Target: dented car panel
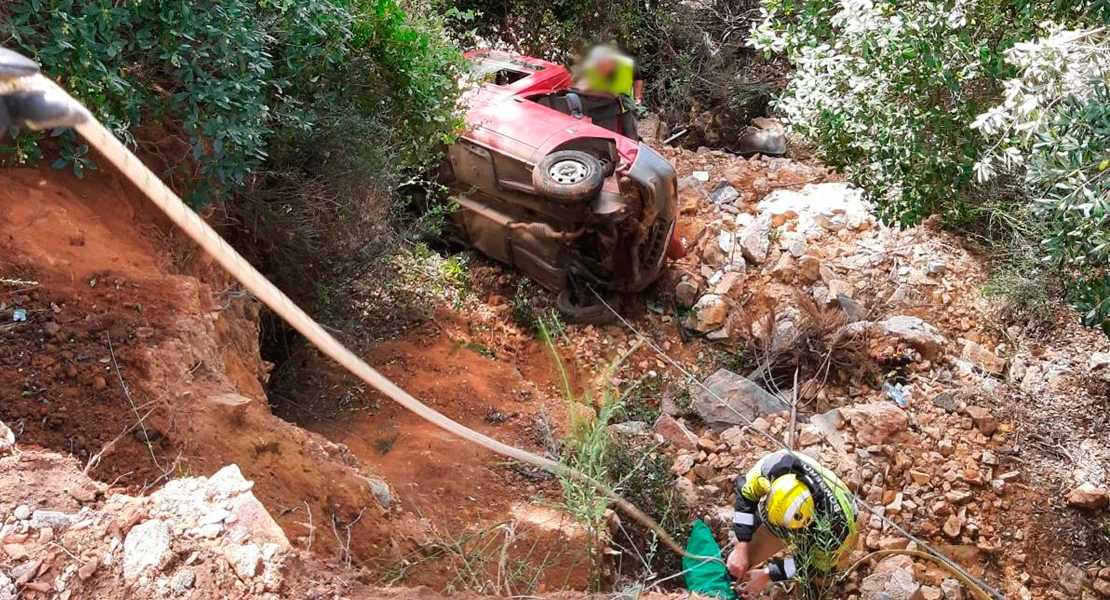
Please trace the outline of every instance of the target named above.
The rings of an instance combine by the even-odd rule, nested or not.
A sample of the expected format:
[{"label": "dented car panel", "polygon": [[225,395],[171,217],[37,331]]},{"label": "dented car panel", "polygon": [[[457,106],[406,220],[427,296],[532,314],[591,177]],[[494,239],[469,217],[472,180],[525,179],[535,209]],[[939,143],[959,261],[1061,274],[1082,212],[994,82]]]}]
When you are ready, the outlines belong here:
[{"label": "dented car panel", "polygon": [[[465,95],[467,128],[449,149],[446,181],[459,208],[453,215],[455,237],[498,261],[511,265],[546,288],[557,291],[583,283],[615,292],[639,292],[656,280],[664,269],[669,248],[673,248],[676,210],[676,174],[669,162],[645,145],[593,123],[589,114],[574,114],[568,97],[586,96],[587,106],[602,107],[617,100],[602,95],[590,96],[571,88],[571,75],[564,67],[537,59],[495,51],[475,51],[467,54],[486,83]],[[593,184],[585,195],[563,194],[555,195],[543,186],[557,185],[565,176],[569,185]],[[541,181],[537,171],[547,159],[556,183]],[[570,157],[552,167],[549,162],[563,156]],[[574,178],[579,177],[592,179],[583,183]]]}]

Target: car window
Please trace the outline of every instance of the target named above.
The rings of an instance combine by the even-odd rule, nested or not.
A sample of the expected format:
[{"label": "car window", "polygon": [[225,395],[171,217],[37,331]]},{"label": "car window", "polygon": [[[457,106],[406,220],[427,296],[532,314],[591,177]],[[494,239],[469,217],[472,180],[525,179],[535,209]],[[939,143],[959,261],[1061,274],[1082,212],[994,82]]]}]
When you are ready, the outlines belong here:
[{"label": "car window", "polygon": [[508,86],[529,76],[528,72],[518,70],[507,67],[497,63],[484,61],[476,61],[475,66],[475,73],[483,84],[490,84],[500,86]]}]

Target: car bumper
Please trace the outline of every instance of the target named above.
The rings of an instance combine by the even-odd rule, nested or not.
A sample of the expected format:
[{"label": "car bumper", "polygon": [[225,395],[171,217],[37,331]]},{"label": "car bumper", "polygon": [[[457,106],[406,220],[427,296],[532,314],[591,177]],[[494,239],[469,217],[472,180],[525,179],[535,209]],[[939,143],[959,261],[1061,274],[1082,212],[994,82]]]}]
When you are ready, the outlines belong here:
[{"label": "car bumper", "polygon": [[641,142],[637,156],[628,173],[628,177],[638,186],[646,210],[653,210],[656,216],[649,228],[647,238],[639,254],[637,276],[630,280],[626,292],[639,292],[658,279],[664,268],[676,225],[677,205],[677,175],[670,162]]}]

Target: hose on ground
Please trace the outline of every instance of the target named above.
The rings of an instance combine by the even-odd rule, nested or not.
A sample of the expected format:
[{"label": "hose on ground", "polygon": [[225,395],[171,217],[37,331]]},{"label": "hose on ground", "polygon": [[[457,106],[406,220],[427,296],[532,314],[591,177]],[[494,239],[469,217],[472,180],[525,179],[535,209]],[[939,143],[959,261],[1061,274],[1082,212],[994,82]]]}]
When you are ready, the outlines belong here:
[{"label": "hose on ground", "polygon": [[[441,429],[496,453],[588,485],[607,498],[621,511],[654,533],[664,545],[681,556],[705,562],[723,562],[720,558],[691,555],[649,516],[605,485],[561,463],[503,443],[454,421],[423,403],[379,373],[342,344],[251,265],[137,158],[83,106],[53,82],[41,75],[29,75],[15,80],[14,84],[19,90],[44,91],[53,101],[67,104],[70,112],[50,126],[71,125],[190,238],[211,256],[260,301],[266,305],[327,356],[394,401]],[[866,561],[888,554],[905,554],[935,562],[960,580],[981,600],[991,600],[990,596],[974,581],[941,558],[924,552],[905,550],[885,550],[870,554],[851,566],[845,574],[852,572]],[[11,82],[2,82],[4,87],[11,86]]]}]

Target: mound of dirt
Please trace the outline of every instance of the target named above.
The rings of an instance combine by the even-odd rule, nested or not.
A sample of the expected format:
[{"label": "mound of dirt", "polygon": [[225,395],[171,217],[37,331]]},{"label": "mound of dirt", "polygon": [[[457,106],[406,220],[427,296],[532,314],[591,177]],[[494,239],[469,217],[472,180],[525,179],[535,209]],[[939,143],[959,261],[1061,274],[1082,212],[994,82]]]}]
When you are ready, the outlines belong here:
[{"label": "mound of dirt", "polygon": [[[372,598],[402,600],[442,600],[442,596],[426,588],[394,589],[364,585],[365,574],[294,548],[252,491],[254,484],[244,478],[236,465],[221,468],[210,477],[175,478],[146,498],[115,492],[83,475],[79,461],[50,452],[14,449],[14,454],[0,458],[0,532],[0,599],[105,599],[166,597],[203,599],[212,598]],[[329,527],[317,522],[319,537],[333,535]],[[452,597],[466,600],[478,600],[482,597],[464,593]],[[556,596],[572,600],[582,595]]]}]

